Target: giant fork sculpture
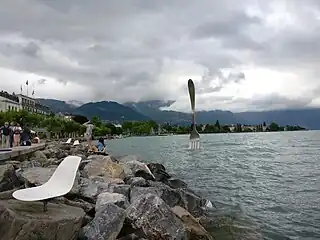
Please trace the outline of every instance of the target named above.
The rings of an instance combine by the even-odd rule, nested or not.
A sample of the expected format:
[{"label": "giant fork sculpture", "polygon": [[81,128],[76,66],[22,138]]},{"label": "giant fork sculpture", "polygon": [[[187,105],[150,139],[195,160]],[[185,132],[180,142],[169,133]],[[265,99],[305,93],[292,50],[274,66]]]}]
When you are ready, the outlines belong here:
[{"label": "giant fork sculpture", "polygon": [[195,102],[195,87],[193,82],[190,78],[188,81],[188,87],[191,105],[192,117],[192,128],[189,139],[190,139],[189,148],[192,149],[199,149],[200,147],[200,135],[197,130],[196,127],[196,121]]}]

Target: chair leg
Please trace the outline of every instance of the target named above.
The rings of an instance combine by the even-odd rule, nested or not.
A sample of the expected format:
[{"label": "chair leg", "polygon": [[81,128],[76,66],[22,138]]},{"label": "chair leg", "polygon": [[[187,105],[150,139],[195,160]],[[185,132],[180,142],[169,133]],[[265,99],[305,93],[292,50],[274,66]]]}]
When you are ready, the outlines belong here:
[{"label": "chair leg", "polygon": [[48,202],[49,201],[45,200],[43,202],[43,212],[47,212],[47,206]]}]

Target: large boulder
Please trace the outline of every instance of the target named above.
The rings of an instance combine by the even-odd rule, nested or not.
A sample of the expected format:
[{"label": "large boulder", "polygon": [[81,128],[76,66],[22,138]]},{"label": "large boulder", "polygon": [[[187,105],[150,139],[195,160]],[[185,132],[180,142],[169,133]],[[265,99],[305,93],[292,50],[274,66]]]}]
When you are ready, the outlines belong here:
[{"label": "large boulder", "polygon": [[171,176],[167,173],[165,168],[162,164],[158,163],[151,163],[147,164],[147,166],[150,170],[155,178],[156,181],[166,182]]},{"label": "large boulder", "polygon": [[80,155],[84,154],[87,150],[85,144],[78,144],[80,145],[73,146],[71,147],[70,152],[71,155]]},{"label": "large boulder", "polygon": [[52,240],[76,240],[85,214],[83,210],[80,208],[69,206],[62,204],[54,204],[48,203],[48,212],[43,212],[43,204],[39,202],[24,202],[13,200],[6,201],[0,201],[0,240],[7,240],[11,239],[20,240],[41,239]]},{"label": "large boulder", "polygon": [[105,204],[102,210],[96,213],[96,215],[92,221],[82,229],[82,231],[80,239],[87,240],[100,240],[109,239],[111,240],[116,239],[122,228],[125,220],[125,210],[119,207],[112,203],[107,203],[109,204]]},{"label": "large boulder", "polygon": [[35,152],[31,155],[30,160],[33,160],[40,163],[42,167],[43,166],[47,166],[48,164],[48,159],[45,154],[46,153],[44,153],[41,151],[37,151]]},{"label": "large boulder", "polygon": [[153,194],[149,194],[141,196],[130,205],[126,211],[128,221],[130,222],[133,229],[140,230],[147,239],[159,239],[174,240],[178,239],[181,240],[188,239],[188,233],[181,220],[174,214],[170,208],[162,199],[157,196]]},{"label": "large boulder", "polygon": [[106,186],[100,185],[98,187],[98,191],[99,193],[107,191],[107,192],[114,193],[118,193],[124,195],[128,200],[130,197],[130,185],[124,184],[115,184],[111,183]]},{"label": "large boulder", "polygon": [[25,169],[20,173],[22,178],[27,186],[38,186],[43,184],[47,182],[56,170],[56,167],[45,168],[41,167],[34,167],[32,168],[27,168]]},{"label": "large boulder", "polygon": [[101,209],[103,209],[106,204],[112,203],[122,208],[127,208],[129,205],[129,203],[126,197],[122,194],[117,193],[103,192],[98,195],[95,207],[96,212],[101,211]]},{"label": "large boulder", "polygon": [[80,186],[79,195],[80,197],[88,200],[91,202],[95,202],[98,194],[98,183],[93,180],[85,178],[80,178]]},{"label": "large boulder", "polygon": [[0,192],[9,190],[19,186],[21,184],[16,174],[16,172],[14,166],[11,164],[7,164],[3,165],[0,165]]},{"label": "large boulder", "polygon": [[143,195],[152,194],[156,195],[162,199],[165,203],[171,207],[173,207],[177,205],[183,205],[181,196],[180,195],[177,191],[168,187],[132,187],[130,193],[130,202],[132,203],[138,199]]},{"label": "large boulder", "polygon": [[125,177],[125,173],[123,168],[120,164],[113,162],[110,156],[103,156],[105,157],[100,157],[95,159],[90,162],[85,166],[83,171],[85,175],[89,178],[97,177],[98,176],[102,177],[108,182],[112,179],[117,178],[124,179]]},{"label": "large boulder", "polygon": [[149,187],[150,185],[148,181],[141,177],[131,177],[133,178],[128,179],[127,184],[131,185],[132,187],[136,186],[141,187]]},{"label": "large boulder", "polygon": [[47,146],[45,150],[41,151],[46,155],[47,158],[53,158],[60,159],[64,158],[69,155],[70,146],[67,145],[51,144]]},{"label": "large boulder", "polygon": [[179,206],[176,206],[172,208],[172,210],[176,215],[179,219],[181,219],[185,227],[188,231],[190,235],[190,239],[195,240],[213,240],[213,238],[194,217],[185,209]]},{"label": "large boulder", "polygon": [[165,183],[172,188],[177,189],[182,188],[186,188],[188,187],[187,183],[186,183],[183,181],[177,178],[172,178],[168,179]]},{"label": "large boulder", "polygon": [[154,176],[146,164],[136,160],[134,160],[124,163],[130,168],[132,172],[135,177],[142,177],[146,179],[147,180],[153,180],[154,182],[155,178]]},{"label": "large boulder", "polygon": [[181,206],[188,210],[193,216],[198,217],[202,216],[205,213],[206,205],[208,201],[190,189],[188,188],[179,189],[175,190],[178,191],[182,199],[183,205],[179,205]]},{"label": "large boulder", "polygon": [[173,207],[177,205],[182,207],[186,209],[193,215],[197,217],[203,215],[206,203],[206,199],[202,198],[191,190],[186,188],[184,189],[173,189],[166,185],[160,182],[149,182],[152,183],[152,187],[132,187],[130,191],[130,203],[134,202],[139,196],[144,195],[151,193],[157,195],[171,207]]}]

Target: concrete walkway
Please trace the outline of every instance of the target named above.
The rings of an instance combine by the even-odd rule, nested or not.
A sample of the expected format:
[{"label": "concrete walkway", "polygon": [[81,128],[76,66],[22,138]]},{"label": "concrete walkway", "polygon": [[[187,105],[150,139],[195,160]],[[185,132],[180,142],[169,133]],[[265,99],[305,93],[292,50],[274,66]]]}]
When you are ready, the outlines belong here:
[{"label": "concrete walkway", "polygon": [[43,150],[45,147],[45,143],[42,143],[38,144],[34,144],[30,146],[21,146],[12,148],[12,151],[6,151],[0,152],[0,162],[3,161],[8,160],[8,159],[20,156],[37,151],[38,150]]}]

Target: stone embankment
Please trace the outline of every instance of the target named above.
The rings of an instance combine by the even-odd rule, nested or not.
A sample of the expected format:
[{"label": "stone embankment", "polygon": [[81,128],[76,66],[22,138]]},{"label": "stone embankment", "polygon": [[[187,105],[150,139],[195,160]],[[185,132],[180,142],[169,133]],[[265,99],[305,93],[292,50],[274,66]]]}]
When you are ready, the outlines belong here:
[{"label": "stone embankment", "polygon": [[[0,166],[0,240],[30,240],[34,239],[51,240],[71,240],[82,239],[93,240],[116,239],[127,240],[131,239],[180,240],[190,239],[194,240],[201,239],[205,240],[214,239],[214,233],[210,233],[206,230],[213,220],[206,217],[208,201],[190,189],[186,183],[168,174],[164,166],[156,163],[143,163],[134,156],[119,157],[95,155],[88,155],[85,145],[71,146],[52,142],[47,145],[45,150],[35,152],[30,158],[23,161],[8,161]],[[72,190],[65,196],[53,199],[48,203],[48,212],[42,212],[43,204],[39,202],[24,202],[12,199],[12,194],[14,190],[21,188],[41,185],[49,179],[61,161],[68,155],[76,155],[83,158]]]}]

